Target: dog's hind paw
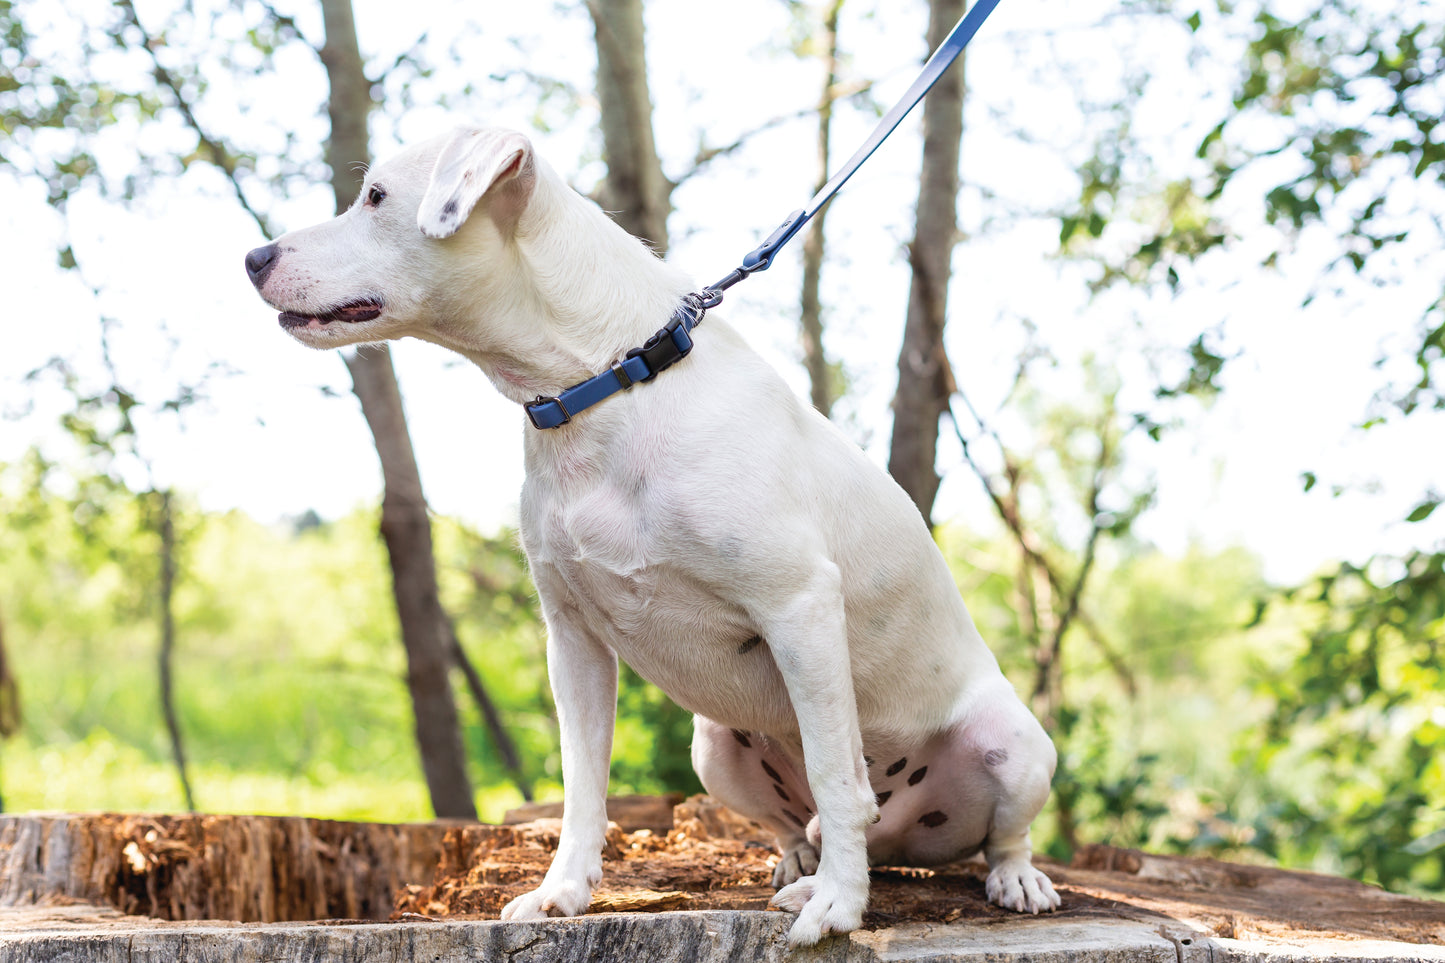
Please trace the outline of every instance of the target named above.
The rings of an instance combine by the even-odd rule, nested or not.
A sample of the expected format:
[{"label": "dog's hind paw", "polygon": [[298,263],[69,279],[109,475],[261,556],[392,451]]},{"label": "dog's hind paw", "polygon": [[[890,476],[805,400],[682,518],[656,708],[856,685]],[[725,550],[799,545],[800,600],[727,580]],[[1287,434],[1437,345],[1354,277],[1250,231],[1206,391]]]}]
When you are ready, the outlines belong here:
[{"label": "dog's hind paw", "polygon": [[552,917],[563,917],[580,915],[586,911],[591,899],[590,887],[583,881],[565,881],[560,883],[544,883],[541,887],[512,900],[501,911],[501,920],[527,921],[540,920]]},{"label": "dog's hind paw", "polygon": [[819,849],[808,842],[800,842],[786,849],[773,871],[773,887],[780,889],[816,872],[819,860]]},{"label": "dog's hind paw", "polygon": [[861,886],[840,885],[816,875],[801,878],[777,892],[771,900],[771,904],[785,910],[799,914],[789,933],[789,944],[794,947],[813,945],[826,935],[847,933],[860,928],[868,894],[866,877]]},{"label": "dog's hind paw", "polygon": [[1047,875],[1028,863],[1019,863],[1005,863],[993,869],[986,880],[986,893],[989,900],[1005,908],[1033,914],[1052,911],[1062,904]]}]

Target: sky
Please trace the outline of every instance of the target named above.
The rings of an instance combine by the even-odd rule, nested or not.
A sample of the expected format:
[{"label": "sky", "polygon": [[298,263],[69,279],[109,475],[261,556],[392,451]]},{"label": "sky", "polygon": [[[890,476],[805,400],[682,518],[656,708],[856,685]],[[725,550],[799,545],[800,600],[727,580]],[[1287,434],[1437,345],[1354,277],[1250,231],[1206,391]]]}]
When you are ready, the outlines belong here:
[{"label": "sky", "polygon": [[[1331,560],[1406,549],[1445,535],[1439,519],[1411,527],[1400,521],[1425,492],[1445,488],[1441,417],[1422,415],[1359,431],[1388,372],[1375,367],[1384,346],[1406,344],[1423,305],[1439,295],[1445,253],[1421,251],[1420,269],[1384,289],[1359,285],[1300,307],[1333,253],[1313,234],[1271,274],[1256,264],[1280,242],[1247,192],[1224,200],[1244,239],[1228,254],[1201,262],[1175,299],[1131,291],[1088,299],[1080,266],[1057,261],[1057,220],[1007,212],[1065,206],[1079,188],[1073,170],[1094,137],[1076,103],[1109,96],[1129,69],[1150,69],[1155,81],[1136,105],[1136,129],[1161,177],[1187,173],[1193,144],[1226,111],[1231,62],[1189,63],[1182,32],[1140,21],[1124,39],[1096,2],[1075,4],[1043,28],[1032,5],[1005,0],[969,47],[960,244],[951,294],[948,348],[968,395],[1013,438],[1028,433],[1017,412],[999,406],[1030,324],[1059,361],[1037,369],[1038,384],[1064,398],[1079,390],[1078,358],[1091,353],[1107,360],[1126,398],[1149,404],[1148,345],[1184,345],[1206,327],[1232,357],[1213,405],[1185,411],[1184,426],[1131,452],[1135,481],[1157,484],[1157,503],[1136,530],[1168,552],[1243,544],[1261,556],[1272,579],[1297,582]],[[341,358],[291,342],[249,286],[241,259],[265,239],[216,172],[197,164],[125,209],[89,191],[77,195],[63,221],[35,185],[0,171],[0,258],[11,303],[0,362],[0,462],[13,461],[34,444],[65,458],[58,420],[68,401],[54,383],[25,376],[53,356],[67,356],[86,379],[101,377],[99,315],[114,317],[107,341],[116,371],[145,400],[212,369],[203,401],[180,418],[142,413],[139,461],[121,466],[132,484],[176,485],[211,510],[240,509],[271,522],[314,510],[330,518],[379,498],[380,472]],[[446,39],[460,57],[417,86],[415,105],[384,111],[373,126],[378,155],[472,118],[528,130],[545,158],[584,191],[601,176],[591,85],[590,25],[584,13],[559,5],[356,0],[359,38],[374,68],[392,61],[424,35]],[[846,187],[829,214],[828,349],[843,360],[852,388],[838,418],[877,463],[886,463],[891,399],[908,277],[902,247],[911,234],[920,139],[915,114]],[[788,53],[789,12],[775,0],[740,0],[699,31],[695,3],[651,0],[648,39],[659,148],[670,176],[686,170],[699,143],[718,144],[816,101],[819,68]],[[432,346],[407,341],[392,347],[430,505],[486,528],[515,523],[524,420],[470,364]],[[704,284],[723,275],[813,189],[812,126],[804,119],[781,124],[683,183],[674,196],[672,257]],[[252,144],[279,144],[287,131],[311,147],[323,136],[324,77],[310,52],[297,49],[242,84],[217,71],[202,121]],[[922,58],[923,4],[884,7],[853,0],[844,12],[845,77],[880,79],[876,99],[885,108],[909,84]],[[720,311],[805,395],[795,332],[800,243],[772,269],[735,288]],[[939,449],[945,480],[934,517],[991,532],[990,509],[952,442]],[[261,198],[279,229],[301,227],[331,214],[324,172],[288,199]],[[576,106],[559,97],[540,108],[508,70],[555,75],[585,95]],[[846,157],[873,123],[866,109],[838,113],[834,157]],[[319,15],[307,4],[282,4],[309,38],[320,39]],[[119,134],[101,161],[124,167],[133,147]],[[84,274],[58,269],[55,250],[72,243]],[[137,4],[148,24],[164,18],[167,0]],[[186,135],[171,128],[144,136],[184,144]],[[1308,495],[1301,490],[1305,471],[1321,479]],[[1104,241],[1123,244],[1128,224]]]}]

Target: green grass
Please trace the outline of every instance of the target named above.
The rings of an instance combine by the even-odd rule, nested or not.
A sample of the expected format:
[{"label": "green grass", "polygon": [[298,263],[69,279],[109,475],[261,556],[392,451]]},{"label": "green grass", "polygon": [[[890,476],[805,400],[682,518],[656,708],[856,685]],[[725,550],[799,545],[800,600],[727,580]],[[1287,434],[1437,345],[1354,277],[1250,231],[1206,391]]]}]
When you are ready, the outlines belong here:
[{"label": "green grass", "polygon": [[[24,735],[0,746],[0,774],[6,811],[114,811],[166,813],[186,810],[175,767],[99,728],[81,740],[41,744]],[[421,774],[400,780],[380,773],[343,772],[322,764],[306,775],[234,768],[212,759],[189,766],[198,809],[210,813],[289,815],[364,821],[399,822],[430,820],[432,813]],[[519,792],[508,786],[491,786],[478,792],[476,800],[482,820],[499,823],[504,812],[523,802]],[[548,795],[560,796],[560,789],[548,783]]]}]

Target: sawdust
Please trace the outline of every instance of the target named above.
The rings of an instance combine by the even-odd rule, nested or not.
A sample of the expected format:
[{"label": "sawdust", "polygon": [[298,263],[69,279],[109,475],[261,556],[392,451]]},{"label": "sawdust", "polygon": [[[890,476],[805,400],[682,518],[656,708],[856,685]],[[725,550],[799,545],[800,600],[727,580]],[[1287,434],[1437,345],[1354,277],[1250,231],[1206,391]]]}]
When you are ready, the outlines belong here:
[{"label": "sawdust", "polygon": [[[1285,942],[1322,938],[1373,939],[1445,945],[1445,902],[1409,898],[1341,878],[1202,859],[1158,856],[1100,845],[1081,849],[1070,866],[1036,860],[1052,878],[1064,901],[1061,911],[1031,919],[1027,925],[1049,926],[1051,920],[1119,919],[1188,925],[1202,934],[1226,938]],[[611,824],[604,854],[604,877],[588,912],[655,912],[708,909],[765,910],[772,894],[771,877],[777,858],[769,833],[700,796],[676,806],[674,828],[630,831]],[[398,894],[396,912],[434,918],[496,918],[506,902],[538,885],[557,843],[560,820],[543,819],[517,825],[456,827],[448,832],[434,883],[404,887]],[[967,861],[929,869],[881,868],[873,870],[865,928],[875,929],[907,922],[968,922],[980,925],[1019,921],[1018,915],[987,903],[983,885],[988,871],[981,861]]]}]

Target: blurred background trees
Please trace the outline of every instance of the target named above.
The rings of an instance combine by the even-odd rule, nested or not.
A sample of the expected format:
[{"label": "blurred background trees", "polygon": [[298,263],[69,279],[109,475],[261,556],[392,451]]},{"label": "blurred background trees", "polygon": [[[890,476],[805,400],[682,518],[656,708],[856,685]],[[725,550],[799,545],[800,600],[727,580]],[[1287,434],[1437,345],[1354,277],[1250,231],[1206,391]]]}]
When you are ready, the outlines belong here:
[{"label": "blurred background trees", "polygon": [[[1444,324],[1445,14],[1436,3],[1193,4],[1142,0],[1041,24],[1007,20],[1007,3],[927,107],[813,227],[794,259],[731,293],[724,311],[916,497],[986,638],[1059,745],[1062,765],[1036,844],[1060,858],[1087,841],[1280,860],[1429,894],[1445,892],[1445,555],[1440,448],[1422,450],[1422,489],[1325,456],[1297,471],[1297,499],[1395,497],[1400,518],[1368,552],[1319,557],[1312,576],[1278,580],[1250,550],[1204,541],[1164,550],[1151,537],[1168,501],[1169,465],[1243,386],[1255,330],[1288,324],[1251,300],[1263,279],[1280,278],[1300,319],[1329,312],[1370,333],[1374,380],[1352,417],[1358,437],[1383,438],[1403,423],[1438,425]],[[421,493],[424,451],[362,507],[328,500],[329,478],[305,477],[315,508],[282,520],[200,503],[166,475],[193,438],[215,430],[216,398],[259,379],[258,365],[192,355],[196,333],[125,293],[114,250],[86,236],[96,206],[151,213],[183,189],[229,204],[234,274],[246,249],[348,203],[360,165],[414,135],[411,117],[521,115],[553,164],[635,233],[714,279],[757,240],[718,210],[748,207],[744,224],[763,232],[808,195],[840,145],[847,153],[928,47],[962,10],[940,1],[881,16],[872,3],[758,1],[774,32],[740,42],[765,54],[767,79],[723,69],[738,52],[700,44],[663,0],[599,0],[448,25],[419,21],[388,34],[345,26],[353,4],[0,2],[0,184],[50,205],[58,265],[87,293],[77,338],[40,339],[49,360],[5,374],[4,414],[25,424],[58,391],[54,429],[0,466],[0,733],[4,803],[11,808],[178,808],[233,810],[394,819],[499,813],[529,794],[555,795],[560,770],[534,597],[512,532],[430,512]],[[692,792],[689,716],[624,668],[612,789]],[[321,432],[364,413],[383,466],[413,448],[389,351],[348,357],[360,407],[333,400]],[[1287,406],[1254,412],[1286,437],[1314,413]],[[427,614],[418,635],[407,630],[406,583]],[[1301,358],[1331,348],[1295,334]],[[273,121],[284,99],[307,105]]]}]

